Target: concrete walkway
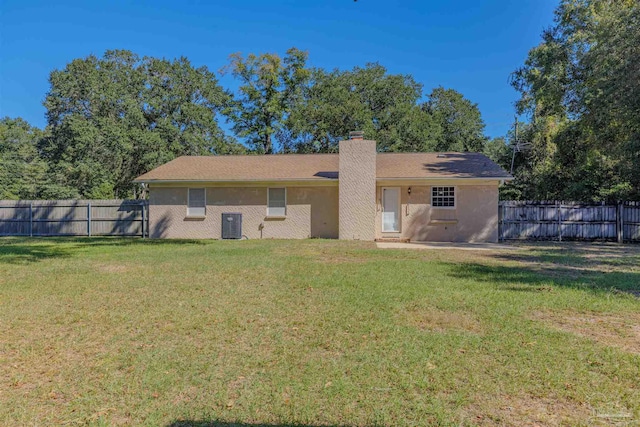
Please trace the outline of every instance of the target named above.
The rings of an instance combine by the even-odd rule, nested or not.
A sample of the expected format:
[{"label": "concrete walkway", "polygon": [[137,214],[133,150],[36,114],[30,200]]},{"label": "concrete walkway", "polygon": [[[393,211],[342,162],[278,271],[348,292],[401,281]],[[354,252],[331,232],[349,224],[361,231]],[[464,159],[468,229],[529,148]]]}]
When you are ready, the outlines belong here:
[{"label": "concrete walkway", "polygon": [[377,248],[384,249],[427,249],[431,250],[438,249],[449,249],[458,250],[481,251],[510,250],[518,250],[523,248],[514,245],[491,243],[461,243],[439,242],[412,242],[408,243],[384,242],[376,242]]}]

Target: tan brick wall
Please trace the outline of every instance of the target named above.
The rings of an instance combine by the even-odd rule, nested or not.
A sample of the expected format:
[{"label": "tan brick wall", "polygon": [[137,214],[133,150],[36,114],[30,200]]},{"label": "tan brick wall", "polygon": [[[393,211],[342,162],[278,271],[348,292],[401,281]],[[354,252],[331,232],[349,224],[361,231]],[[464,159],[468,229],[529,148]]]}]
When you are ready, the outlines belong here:
[{"label": "tan brick wall", "polygon": [[431,185],[411,185],[411,195],[408,194],[408,185],[399,186],[401,192],[400,233],[381,233],[382,212],[381,187],[393,187],[393,184],[378,187],[376,193],[377,204],[376,225],[376,238],[387,237],[397,237],[408,238],[414,241],[475,242],[496,242],[498,238],[498,182],[488,185],[433,184],[437,186],[446,185],[452,185],[456,187],[456,209],[431,208]]},{"label": "tan brick wall", "polygon": [[339,239],[374,240],[375,236],[376,210],[376,141],[364,140],[348,140],[339,142]]},{"label": "tan brick wall", "polygon": [[287,187],[287,211],[286,218],[273,219],[267,218],[267,187],[206,187],[206,216],[202,219],[192,219],[187,217],[187,207],[188,187],[156,187],[150,189],[149,227],[151,237],[160,238],[221,238],[221,214],[231,212],[243,213],[242,233],[251,239],[267,238],[296,239],[313,237],[338,238],[338,186],[306,187]]}]

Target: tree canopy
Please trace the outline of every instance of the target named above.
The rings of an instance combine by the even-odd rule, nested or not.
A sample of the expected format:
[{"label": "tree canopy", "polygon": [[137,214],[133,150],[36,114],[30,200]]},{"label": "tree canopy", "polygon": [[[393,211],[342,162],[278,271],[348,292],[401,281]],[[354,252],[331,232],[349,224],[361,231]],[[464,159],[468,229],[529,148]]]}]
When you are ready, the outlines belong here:
[{"label": "tree canopy", "polygon": [[[277,54],[268,53],[259,55],[250,54],[245,58],[239,53],[232,54],[228,66],[222,69],[223,73],[229,72],[240,81],[239,96],[229,104],[226,112],[233,125],[232,129],[240,137],[244,137],[249,147],[262,154],[272,154],[282,147],[282,141],[273,141],[275,137],[283,131],[285,125],[285,121],[290,113],[301,89],[309,77],[309,71],[305,66],[307,58],[307,53],[291,47],[284,58],[280,58]],[[274,142],[281,142],[277,146]]]},{"label": "tree canopy", "polygon": [[291,47],[282,58],[276,53],[232,55],[221,73],[229,73],[239,83],[235,93],[221,87],[215,74],[205,67],[194,67],[187,58],[168,59],[139,56],[127,50],[112,50],[99,57],[93,55],[72,60],[64,69],[51,71],[50,87],[45,99],[47,126],[44,130],[33,128],[21,119],[4,119],[1,123],[0,182],[4,184],[2,198],[63,197],[103,198],[122,197],[145,197],[140,187],[131,183],[135,177],[180,155],[220,155],[238,153],[260,154],[336,152],[338,141],[347,137],[350,131],[363,130],[366,138],[377,140],[379,151],[483,151],[485,142],[484,127],[478,106],[454,90],[438,87],[425,97],[422,84],[409,75],[391,74],[382,64],[372,63],[346,70],[327,70],[307,66],[308,53]]},{"label": "tree canopy", "polygon": [[422,85],[416,82],[410,75],[391,75],[381,64],[373,63],[346,71],[334,70],[330,72],[320,69],[313,69],[311,83],[307,86],[298,100],[287,123],[290,130],[291,140],[288,145],[295,151],[306,152],[333,152],[337,150],[337,142],[345,137],[352,130],[363,130],[366,138],[377,140],[379,151],[429,151],[430,147],[429,141],[434,140],[439,130],[434,125],[432,118],[419,107],[418,102],[422,96]]},{"label": "tree canopy", "polygon": [[22,119],[2,118],[0,122],[0,199],[62,199],[78,197],[78,193],[74,188],[66,187],[57,184],[48,164],[40,155],[39,145],[46,133],[30,125]]},{"label": "tree canopy", "polygon": [[477,105],[464,98],[462,94],[452,89],[446,89],[441,86],[432,91],[428,97],[428,101],[423,105],[423,109],[431,115],[440,129],[433,151],[465,151],[482,152],[486,141],[484,133],[485,125]]},{"label": "tree canopy", "polygon": [[511,186],[517,196],[532,199],[613,200],[633,198],[640,199],[640,3],[633,0],[610,1],[606,0],[562,0],[555,12],[555,24],[543,33],[541,43],[530,51],[524,65],[513,73],[512,84],[522,94],[516,105],[518,112],[528,115],[530,121],[521,134],[522,138],[532,144],[531,151],[518,155],[515,183]]},{"label": "tree canopy", "polygon": [[511,74],[511,83],[520,96],[514,108],[528,119],[515,131],[490,140],[485,136],[485,125],[477,105],[453,89],[438,86],[424,94],[423,85],[410,75],[394,74],[377,62],[346,69],[327,70],[308,66],[308,53],[293,47],[282,57],[275,53],[232,54],[223,70],[238,82],[234,91],[221,87],[215,74],[205,67],[193,67],[187,58],[172,59],[141,57],[127,50],[108,50],[101,58],[93,55],[72,60],[64,69],[51,71],[45,102],[48,127],[40,131],[19,118],[0,120],[0,198],[145,197],[133,178],[180,155],[201,155],[337,152],[337,143],[354,130],[363,130],[366,138],[376,140],[380,152],[413,151],[483,151],[509,171],[513,161],[515,180],[501,190],[502,198],[596,200],[640,199],[640,3],[636,0],[560,0],[552,26],[543,32],[540,44],[531,49],[523,65]]},{"label": "tree canopy", "polygon": [[49,129],[49,135],[41,141],[42,154],[63,181],[64,185],[77,189],[83,197],[98,198],[121,197],[134,191],[133,178],[180,155],[200,155],[221,154],[241,150],[240,146],[224,134],[217,122],[217,116],[230,100],[230,95],[218,85],[215,75],[205,67],[194,68],[185,57],[171,61],[149,57],[141,58],[129,51],[107,51],[102,59],[92,56],[72,61],[62,70],[52,71],[50,78],[51,88],[45,99]]}]

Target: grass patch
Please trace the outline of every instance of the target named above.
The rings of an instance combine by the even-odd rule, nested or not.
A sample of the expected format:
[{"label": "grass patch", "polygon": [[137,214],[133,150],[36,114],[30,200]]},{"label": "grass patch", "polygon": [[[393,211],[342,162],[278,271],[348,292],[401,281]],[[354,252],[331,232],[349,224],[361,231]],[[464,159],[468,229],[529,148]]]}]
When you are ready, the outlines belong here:
[{"label": "grass patch", "polygon": [[135,425],[232,427],[269,426],[550,425],[637,424],[640,419],[640,356],[631,342],[640,302],[632,293],[640,290],[640,248],[636,246],[534,244],[518,251],[378,250],[370,243],[315,240],[291,241],[155,241],[135,239],[86,238],[78,239],[0,239],[0,425]]},{"label": "grass patch", "polygon": [[640,313],[609,314],[599,313],[584,313],[569,311],[563,312],[537,312],[533,314],[532,318],[546,323],[558,329],[586,337],[606,346],[613,346],[640,355]]},{"label": "grass patch", "polygon": [[421,330],[439,333],[445,333],[453,331],[477,334],[482,333],[481,322],[466,312],[461,310],[455,311],[442,310],[427,304],[412,303],[400,309],[398,315],[409,325],[417,328]]}]

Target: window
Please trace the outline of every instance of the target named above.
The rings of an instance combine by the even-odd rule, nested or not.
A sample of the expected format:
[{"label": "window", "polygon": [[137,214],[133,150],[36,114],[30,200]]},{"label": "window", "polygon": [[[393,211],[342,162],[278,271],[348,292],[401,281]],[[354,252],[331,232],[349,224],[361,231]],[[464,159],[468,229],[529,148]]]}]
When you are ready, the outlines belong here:
[{"label": "window", "polygon": [[432,187],[432,207],[455,207],[455,187]]},{"label": "window", "polygon": [[268,188],[268,199],[267,216],[286,216],[286,188]]},{"label": "window", "polygon": [[205,216],[206,212],[206,193],[204,188],[188,188],[188,201],[187,216]]}]

